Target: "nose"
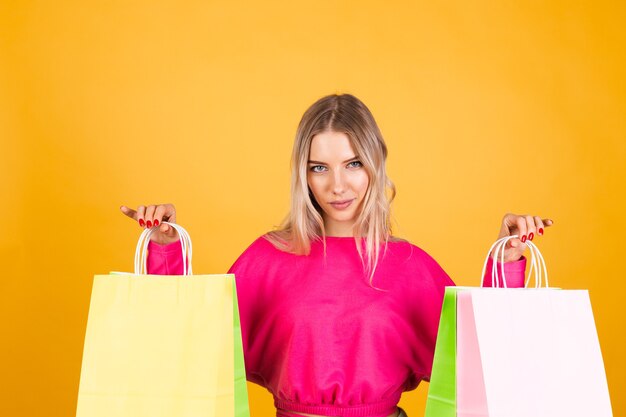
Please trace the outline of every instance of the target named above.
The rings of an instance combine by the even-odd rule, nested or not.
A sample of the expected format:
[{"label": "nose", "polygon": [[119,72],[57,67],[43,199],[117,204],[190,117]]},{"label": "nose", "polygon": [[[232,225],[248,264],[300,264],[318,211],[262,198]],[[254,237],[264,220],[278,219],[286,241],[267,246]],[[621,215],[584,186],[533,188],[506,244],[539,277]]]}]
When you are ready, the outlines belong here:
[{"label": "nose", "polygon": [[342,170],[338,170],[333,173],[332,180],[331,189],[332,193],[339,196],[344,193],[346,186],[346,179],[344,178],[344,174]]}]

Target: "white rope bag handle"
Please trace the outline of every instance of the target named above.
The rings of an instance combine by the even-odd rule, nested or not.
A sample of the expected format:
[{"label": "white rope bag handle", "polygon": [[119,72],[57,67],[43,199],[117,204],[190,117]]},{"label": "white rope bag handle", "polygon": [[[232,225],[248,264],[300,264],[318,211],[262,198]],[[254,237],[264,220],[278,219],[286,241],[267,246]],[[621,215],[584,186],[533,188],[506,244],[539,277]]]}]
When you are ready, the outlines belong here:
[{"label": "white rope bag handle", "polygon": [[[147,274],[147,250],[151,235],[154,233],[156,228],[150,228],[143,231],[139,238],[136,249],[134,263],[134,274]],[[162,224],[167,224],[174,228],[178,232],[181,243],[183,264],[183,275],[192,275],[192,246],[190,237],[187,231],[181,226],[177,224],[168,222],[162,222]]]},{"label": "white rope bag handle", "polygon": [[[498,239],[491,247],[488,252],[484,264],[481,276],[481,288],[490,254],[493,252],[493,256],[491,282],[493,288],[499,288],[500,278],[503,284],[503,288],[507,288],[504,269],[504,250],[506,243],[510,240],[518,237],[518,235],[513,235]],[[525,288],[529,288],[531,277],[534,273],[535,288],[541,288],[545,280],[545,288],[549,287],[547,270],[545,260],[537,247],[529,239],[525,243],[530,251],[530,269],[525,284]],[[498,256],[500,256],[500,268],[498,268]]]}]

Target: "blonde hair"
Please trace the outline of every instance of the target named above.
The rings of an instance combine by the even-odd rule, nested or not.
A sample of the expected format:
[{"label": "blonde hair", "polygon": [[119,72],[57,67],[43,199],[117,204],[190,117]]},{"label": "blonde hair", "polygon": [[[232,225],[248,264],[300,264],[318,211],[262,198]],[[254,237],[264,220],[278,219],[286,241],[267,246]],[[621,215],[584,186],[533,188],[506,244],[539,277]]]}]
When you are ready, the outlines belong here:
[{"label": "blonde hair", "polygon": [[346,134],[352,146],[369,177],[369,184],[361,208],[354,226],[355,243],[371,285],[374,273],[380,257],[380,248],[390,240],[396,240],[392,237],[390,205],[395,196],[395,187],[386,174],[385,163],[387,155],[387,147],[372,114],[362,101],[349,94],[323,96],[305,111],[297,129],[291,160],[292,177],[291,182],[291,206],[289,214],[278,229],[267,234],[266,238],[278,249],[299,255],[309,255],[312,241],[322,239],[326,250],[325,233],[322,211],[309,189],[307,179],[307,168],[311,145],[314,136],[322,132],[331,131]]}]

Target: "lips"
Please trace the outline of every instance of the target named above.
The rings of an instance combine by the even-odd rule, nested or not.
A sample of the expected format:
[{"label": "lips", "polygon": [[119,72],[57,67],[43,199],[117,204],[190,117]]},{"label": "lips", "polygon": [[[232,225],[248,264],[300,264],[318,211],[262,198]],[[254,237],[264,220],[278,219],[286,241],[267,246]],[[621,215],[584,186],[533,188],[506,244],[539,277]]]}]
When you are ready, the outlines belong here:
[{"label": "lips", "polygon": [[331,206],[338,210],[343,210],[349,207],[354,200],[355,199],[352,199],[348,200],[344,200],[340,201],[330,202]]}]

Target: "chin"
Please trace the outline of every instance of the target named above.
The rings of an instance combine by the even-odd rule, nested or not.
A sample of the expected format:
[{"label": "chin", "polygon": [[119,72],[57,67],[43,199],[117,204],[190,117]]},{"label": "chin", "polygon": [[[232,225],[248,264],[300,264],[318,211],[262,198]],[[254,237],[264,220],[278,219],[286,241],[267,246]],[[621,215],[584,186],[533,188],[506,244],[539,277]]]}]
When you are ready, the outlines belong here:
[{"label": "chin", "polygon": [[352,222],[356,220],[356,213],[341,213],[341,215],[328,216],[332,219],[337,222]]}]

